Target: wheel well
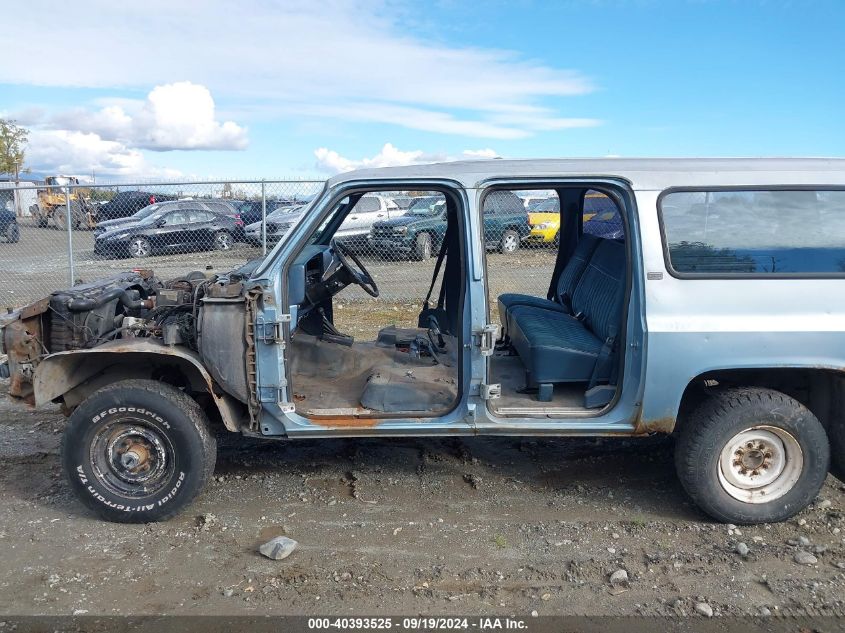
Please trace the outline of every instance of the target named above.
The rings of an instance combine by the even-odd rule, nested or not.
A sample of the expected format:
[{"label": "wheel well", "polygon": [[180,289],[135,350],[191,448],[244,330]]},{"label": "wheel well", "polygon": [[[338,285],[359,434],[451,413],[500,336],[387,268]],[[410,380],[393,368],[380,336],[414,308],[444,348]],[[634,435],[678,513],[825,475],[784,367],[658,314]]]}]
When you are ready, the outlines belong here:
[{"label": "wheel well", "polygon": [[675,431],[681,426],[688,415],[712,390],[728,387],[758,387],[776,390],[790,396],[808,408],[819,420],[826,430],[839,419],[845,406],[845,372],[833,370],[809,368],[764,368],[762,369],[745,369],[719,370],[701,374],[689,382],[681,398]]},{"label": "wheel well", "polygon": [[[186,358],[161,354],[136,354],[122,352],[76,355],[72,354],[54,356],[44,362],[37,373],[37,400],[61,402],[66,413],[70,412],[95,391],[115,382],[134,379],[151,379],[167,383],[188,393],[205,411],[212,423],[220,423],[231,431],[239,431],[243,419],[248,419],[248,413],[245,406],[230,396],[216,392],[210,378]],[[39,389],[48,392],[38,394]]]}]

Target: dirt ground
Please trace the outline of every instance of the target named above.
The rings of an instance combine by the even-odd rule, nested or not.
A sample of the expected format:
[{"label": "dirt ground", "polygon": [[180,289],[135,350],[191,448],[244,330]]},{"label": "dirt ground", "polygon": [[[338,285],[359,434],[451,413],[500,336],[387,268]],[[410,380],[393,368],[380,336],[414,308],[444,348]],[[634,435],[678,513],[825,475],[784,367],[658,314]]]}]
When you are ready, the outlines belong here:
[{"label": "dirt ground", "polygon": [[[58,450],[64,419],[54,408],[28,412],[10,404],[0,395],[0,587],[0,614],[412,614],[698,614],[708,606],[715,615],[805,612],[819,615],[845,612],[845,486],[831,476],[814,505],[786,524],[734,528],[711,522],[689,503],[674,476],[669,440],[595,440],[502,438],[261,442],[230,436],[222,438],[214,481],[186,512],[166,523],[145,525],[108,524],[93,517],[72,496],[60,473]],[[300,547],[286,560],[271,561],[256,553],[259,543],[282,533],[298,541]],[[815,564],[795,563],[797,552],[812,553]],[[609,577],[625,569],[629,581],[611,584]]]}]

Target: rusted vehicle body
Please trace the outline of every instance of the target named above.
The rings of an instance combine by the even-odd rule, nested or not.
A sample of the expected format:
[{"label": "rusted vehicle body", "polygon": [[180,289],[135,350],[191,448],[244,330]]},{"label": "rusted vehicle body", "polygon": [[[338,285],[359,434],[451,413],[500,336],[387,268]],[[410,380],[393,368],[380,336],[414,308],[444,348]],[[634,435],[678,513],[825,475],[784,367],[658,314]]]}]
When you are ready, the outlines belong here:
[{"label": "rusted vehicle body", "polygon": [[[675,435],[678,478],[699,506],[718,520],[742,523],[785,520],[813,501],[830,468],[842,466],[845,398],[845,268],[845,160],[612,159],[594,160],[482,161],[351,172],[332,179],[268,256],[226,274],[159,280],[152,271],[137,270],[62,291],[2,318],[10,396],[30,405],[58,402],[70,417],[63,442],[63,468],[80,499],[107,520],[150,521],[172,516],[200,491],[214,467],[214,427],[267,439],[428,435]],[[360,197],[398,190],[423,192],[446,199],[446,227],[430,288],[414,327],[383,326],[374,340],[357,341],[337,329],[333,316],[335,296],[351,284],[376,299],[378,282],[337,235]],[[559,198],[561,235],[546,297],[505,293],[491,297],[483,225],[485,203],[495,191],[553,190]],[[598,192],[614,203],[618,226],[591,234],[584,202]],[[429,303],[439,281],[439,299]]]}]

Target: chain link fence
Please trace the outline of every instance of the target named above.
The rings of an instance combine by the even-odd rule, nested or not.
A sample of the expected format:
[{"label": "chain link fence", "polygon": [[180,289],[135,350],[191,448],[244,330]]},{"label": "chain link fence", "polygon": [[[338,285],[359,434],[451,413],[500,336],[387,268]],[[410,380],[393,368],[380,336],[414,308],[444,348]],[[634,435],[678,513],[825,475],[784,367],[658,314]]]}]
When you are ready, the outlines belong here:
[{"label": "chain link fence", "polygon": [[[236,181],[83,185],[71,178],[55,177],[40,185],[0,186],[0,307],[15,308],[45,297],[54,291],[134,268],[153,269],[160,279],[172,279],[198,270],[205,274],[228,271],[269,251],[302,217],[305,206],[322,189],[323,181]],[[356,254],[378,283],[380,295],[376,300],[356,287],[348,287],[334,300],[336,326],[355,336],[370,336],[386,324],[413,326],[429,286],[447,228],[445,198],[437,191],[378,191],[363,195],[334,234]],[[495,191],[486,196],[482,211],[491,313],[495,320],[495,300],[500,294],[510,292],[545,296],[550,283],[560,234],[559,199],[554,191],[513,191]],[[601,194],[589,193],[584,216],[585,230],[615,206]]]},{"label": "chain link fence", "polygon": [[0,188],[0,303],[5,308],[19,307],[57,290],[133,268],[152,268],[160,278],[172,278],[197,270],[207,273],[231,270],[271,249],[278,239],[278,218],[302,208],[323,187],[323,181],[280,181],[111,184],[84,185],[72,178],[54,177],[39,185],[25,184]]}]

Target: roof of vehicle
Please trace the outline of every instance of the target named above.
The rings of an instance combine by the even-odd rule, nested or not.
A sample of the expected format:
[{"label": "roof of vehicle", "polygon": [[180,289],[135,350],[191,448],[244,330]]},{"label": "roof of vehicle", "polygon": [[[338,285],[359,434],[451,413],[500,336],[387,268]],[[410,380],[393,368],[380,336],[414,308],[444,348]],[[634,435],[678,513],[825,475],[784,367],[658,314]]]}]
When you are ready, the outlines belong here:
[{"label": "roof of vehicle", "polygon": [[626,179],[637,190],[661,190],[675,186],[696,186],[701,187],[755,185],[845,185],[845,159],[841,158],[573,158],[569,159],[496,159],[446,162],[412,166],[365,169],[340,174],[329,180],[329,186],[360,179],[385,179],[406,180],[423,178],[456,180],[468,188],[475,188],[481,183],[496,178],[506,179],[556,177],[612,177]]}]

